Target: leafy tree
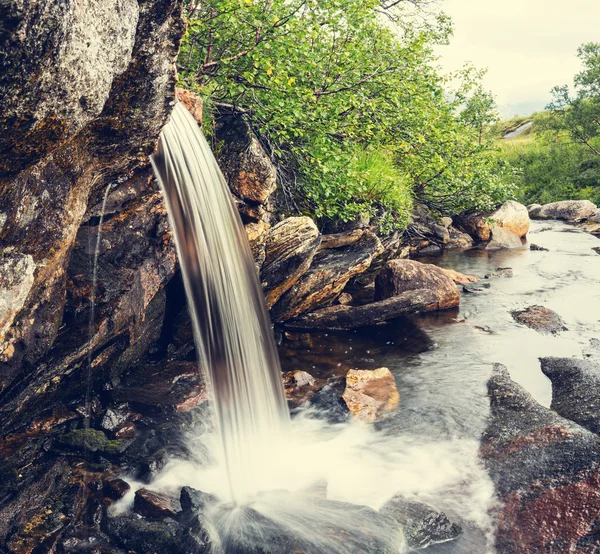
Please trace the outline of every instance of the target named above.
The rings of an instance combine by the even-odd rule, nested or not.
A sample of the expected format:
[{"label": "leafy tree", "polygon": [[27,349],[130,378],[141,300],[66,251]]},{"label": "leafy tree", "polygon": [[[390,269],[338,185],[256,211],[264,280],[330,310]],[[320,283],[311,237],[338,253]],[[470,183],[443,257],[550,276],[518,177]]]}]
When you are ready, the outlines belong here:
[{"label": "leafy tree", "polygon": [[567,85],[558,86],[553,89],[553,100],[547,108],[550,112],[549,116],[543,121],[544,129],[556,138],[567,137],[575,143],[585,146],[596,156],[600,156],[600,43],[588,43],[581,46],[578,50],[578,56],[582,61],[584,69],[575,76],[575,90],[573,96]]},{"label": "leafy tree", "polygon": [[447,41],[452,31],[444,15],[417,21],[407,14],[412,2],[365,0],[201,0],[189,5],[188,31],[178,60],[181,79],[186,86],[204,95],[216,109],[245,112],[281,168],[285,187],[302,209],[320,218],[352,219],[358,212],[383,213],[400,227],[407,222],[412,197],[440,210],[451,212],[489,207],[510,195],[510,187],[499,164],[482,138],[481,129],[491,117],[491,103],[479,83],[480,75],[468,68],[457,76],[458,86],[452,91],[436,71],[433,45]]}]

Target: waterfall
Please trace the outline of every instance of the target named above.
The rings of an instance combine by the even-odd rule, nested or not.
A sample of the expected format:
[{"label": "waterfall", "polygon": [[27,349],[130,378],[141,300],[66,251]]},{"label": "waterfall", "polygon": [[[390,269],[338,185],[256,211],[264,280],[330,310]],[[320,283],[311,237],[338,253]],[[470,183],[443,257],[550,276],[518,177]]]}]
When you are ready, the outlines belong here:
[{"label": "waterfall", "polygon": [[289,415],[281,379],[281,371],[268,313],[246,234],[238,213],[233,204],[230,191],[199,125],[181,103],[177,103],[167,124],[162,131],[157,151],[152,157],[152,164],[166,200],[171,224],[175,236],[194,332],[200,367],[210,389],[227,467],[232,498],[238,502],[246,501],[267,485],[262,480],[264,462],[269,459],[271,446],[288,427]]}]

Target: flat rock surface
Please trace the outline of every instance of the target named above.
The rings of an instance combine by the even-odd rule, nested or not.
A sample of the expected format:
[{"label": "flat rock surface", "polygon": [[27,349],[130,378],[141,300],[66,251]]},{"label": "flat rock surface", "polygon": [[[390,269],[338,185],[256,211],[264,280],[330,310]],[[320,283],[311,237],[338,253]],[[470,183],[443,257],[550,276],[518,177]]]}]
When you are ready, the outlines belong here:
[{"label": "flat rock surface", "polygon": [[511,314],[517,322],[537,331],[542,334],[557,334],[567,329],[561,317],[555,312],[543,306],[536,305],[524,309],[511,312]]},{"label": "flat rock surface", "polygon": [[564,358],[549,357],[540,359],[542,371],[552,381],[552,401],[551,408],[563,417],[575,422],[594,433],[600,434],[600,365],[589,360],[582,360],[574,358]]}]

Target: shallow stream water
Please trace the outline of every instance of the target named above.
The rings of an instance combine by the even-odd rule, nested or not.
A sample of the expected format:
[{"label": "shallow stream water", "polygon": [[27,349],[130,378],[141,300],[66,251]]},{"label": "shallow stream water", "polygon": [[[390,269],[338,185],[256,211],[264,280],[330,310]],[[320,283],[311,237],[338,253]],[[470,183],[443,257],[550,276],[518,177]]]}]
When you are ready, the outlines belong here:
[{"label": "shallow stream water", "polygon": [[[327,481],[327,499],[379,508],[395,494],[422,501],[442,510],[465,531],[458,540],[426,549],[432,554],[485,554],[494,552],[494,487],[479,459],[479,441],[486,427],[490,408],[485,388],[494,361],[507,365],[513,379],[523,385],[541,404],[550,405],[551,385],[540,371],[539,356],[580,356],[592,337],[600,337],[600,256],[592,248],[600,246],[599,240],[573,227],[559,222],[534,222],[528,239],[550,251],[519,250],[448,252],[441,257],[420,260],[482,277],[500,267],[512,267],[515,277],[482,279],[491,286],[473,294],[463,293],[460,309],[396,320],[384,325],[342,333],[307,333],[285,332],[279,348],[283,370],[305,370],[318,378],[330,380],[316,407],[297,410],[287,436],[273,437],[270,455],[261,469],[260,481],[269,482],[270,493],[260,494],[251,504],[262,519],[272,521],[312,546],[315,554],[368,554],[369,547],[328,534],[331,529],[346,529],[349,534],[353,525],[344,510],[322,509],[302,493],[319,481]],[[241,533],[241,542],[256,540],[244,531],[255,528],[244,519],[248,514],[227,506],[227,481],[224,463],[216,458],[208,465],[206,453],[218,451],[212,436],[195,436],[197,461],[172,461],[151,487],[176,491],[185,484],[217,495],[224,500],[211,522],[221,538]],[[401,398],[399,411],[391,418],[372,427],[340,418],[339,398],[344,375],[349,368],[372,369],[386,366],[394,373]],[[544,336],[515,322],[510,312],[533,305],[547,306],[560,314],[568,330],[556,335]],[[376,534],[366,519],[360,525]],[[293,491],[282,502],[281,490]]]}]

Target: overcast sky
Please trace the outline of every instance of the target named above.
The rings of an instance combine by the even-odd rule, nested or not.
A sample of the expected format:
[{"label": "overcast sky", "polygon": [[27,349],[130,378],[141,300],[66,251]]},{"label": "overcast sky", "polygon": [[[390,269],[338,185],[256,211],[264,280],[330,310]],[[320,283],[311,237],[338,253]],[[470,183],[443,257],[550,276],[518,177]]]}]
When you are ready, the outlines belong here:
[{"label": "overcast sky", "polygon": [[550,90],[554,85],[572,83],[572,77],[581,68],[576,55],[577,46],[585,42],[600,42],[600,0],[442,0],[441,7],[454,21],[455,34],[450,45],[440,50],[442,67],[448,71],[460,68],[465,61],[471,61],[478,67],[487,68],[486,85],[495,95],[503,117],[528,114],[536,110],[543,109],[550,99]]}]

